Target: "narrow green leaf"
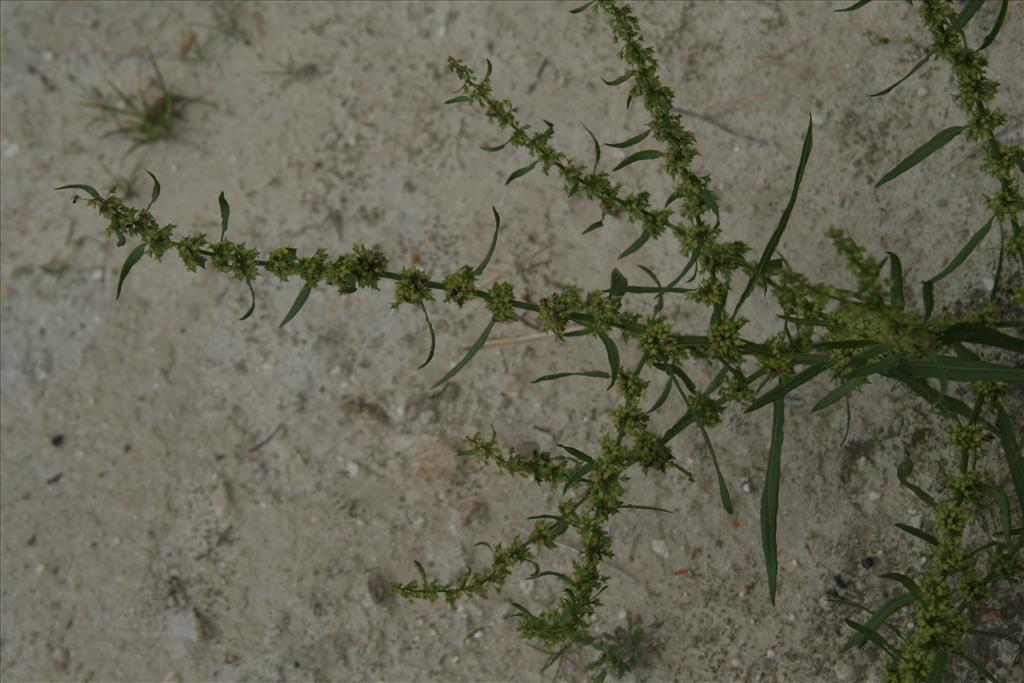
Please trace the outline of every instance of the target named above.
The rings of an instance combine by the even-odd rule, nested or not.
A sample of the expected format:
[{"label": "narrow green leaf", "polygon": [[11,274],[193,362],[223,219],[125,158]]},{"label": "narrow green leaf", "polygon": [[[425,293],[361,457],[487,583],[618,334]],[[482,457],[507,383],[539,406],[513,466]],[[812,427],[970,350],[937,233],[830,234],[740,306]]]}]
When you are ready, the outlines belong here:
[{"label": "narrow green leaf", "polygon": [[973,323],[957,323],[945,329],[940,338],[944,344],[969,343],[981,344],[986,346],[1006,349],[1020,353],[1024,353],[1024,339],[1004,334],[993,328],[983,324]]},{"label": "narrow green leaf", "polygon": [[931,58],[932,54],[929,54],[919,60],[905,76],[883,90],[870,94],[866,97],[872,98],[886,95],[912,76],[917,71],[921,69]]},{"label": "narrow green leaf", "polygon": [[218,198],[218,202],[220,210],[222,231],[221,232],[220,240],[223,241],[228,225],[230,214],[230,207],[223,191],[221,191]]},{"label": "narrow green leaf", "polygon": [[590,462],[586,462],[577,467],[569,476],[566,481],[563,488],[563,494],[565,493],[578,482],[595,467],[596,463],[592,461]]},{"label": "narrow green leaf", "polygon": [[932,496],[916,485],[909,481],[909,477],[913,472],[913,462],[907,453],[904,458],[897,467],[897,476],[900,484],[912,492],[916,496],[931,508],[936,508],[936,501]]},{"label": "narrow green leaf", "polygon": [[483,80],[486,81],[490,78],[493,70],[493,66],[490,60],[486,58],[486,70],[485,75]]},{"label": "narrow green leaf", "polygon": [[990,31],[986,36],[983,42],[978,49],[978,51],[982,51],[992,44],[1002,27],[1006,17],[1009,3],[1008,0],[1001,0],[1000,10],[995,23]]},{"label": "narrow green leaf", "polygon": [[793,390],[809,381],[832,366],[836,361],[829,359],[810,366],[788,378],[779,382],[775,387],[758,397],[745,411],[749,413],[777,400],[782,398]]},{"label": "narrow green leaf", "polygon": [[465,95],[461,95],[456,97],[455,97],[445,101],[444,104],[454,104],[467,102],[471,101],[469,97]]},{"label": "narrow green leaf", "polygon": [[593,133],[586,125],[583,126],[588,133],[592,139],[594,146],[595,155],[595,159],[593,167],[593,172],[596,173],[596,169],[600,160],[601,154],[601,147],[596,137]]},{"label": "narrow green leaf", "polygon": [[611,86],[617,86],[629,80],[632,76],[631,72],[627,72],[622,75],[610,81],[605,79],[602,77],[601,79],[606,85]]},{"label": "narrow green leaf", "polygon": [[597,333],[605,348],[609,363],[611,380],[609,389],[616,383],[620,369],[620,359],[619,352],[615,343],[608,335],[602,332]]},{"label": "narrow green leaf", "polygon": [[667,400],[670,394],[672,386],[671,378],[665,385],[664,389],[650,409],[646,411],[649,414],[656,412]]},{"label": "narrow green leaf", "polygon": [[876,189],[906,172],[943,147],[955,138],[964,130],[967,126],[955,126],[946,129],[937,134],[931,139],[919,147],[901,161],[881,178],[874,186]]},{"label": "narrow green leaf", "polygon": [[906,588],[915,599],[919,601],[923,599],[923,594],[919,586],[909,577],[903,574],[896,572],[887,572],[880,577],[893,580],[898,582]]},{"label": "narrow green leaf", "polygon": [[1024,649],[1024,641],[1014,637],[1012,635],[998,631],[987,630],[983,629],[969,629],[967,633],[978,636],[1002,639],[1012,643],[1018,646],[1018,649]]},{"label": "narrow green leaf", "polygon": [[937,648],[933,657],[932,664],[929,675],[927,679],[927,683],[941,683],[944,679],[948,658],[948,651],[941,646]]},{"label": "narrow green leaf", "polygon": [[560,447],[582,462],[593,462],[594,458],[588,454],[580,450],[573,447],[561,444],[556,444]]},{"label": "narrow green leaf", "polygon": [[582,371],[578,372],[563,372],[545,375],[531,381],[531,383],[538,383],[546,381],[550,381],[572,376],[580,376],[606,379],[610,377],[609,373],[602,371]]},{"label": "narrow green leaf", "polygon": [[419,561],[414,560],[415,565],[421,578],[421,587],[426,585],[428,582],[428,578],[425,570],[422,565]]},{"label": "narrow green leaf", "polygon": [[844,622],[860,636],[865,639],[869,640],[886,652],[888,656],[894,659],[900,659],[898,651],[880,634],[875,630],[867,626],[854,621],[850,619],[844,619]]},{"label": "narrow green leaf", "polygon": [[506,186],[513,181],[525,175],[531,171],[536,167],[540,160],[537,160],[528,165],[513,172],[507,179],[505,183]]},{"label": "narrow green leaf", "polygon": [[574,9],[570,10],[570,13],[577,14],[582,13],[592,5],[596,0],[589,0],[589,1],[578,7]]},{"label": "narrow green leaf", "polygon": [[846,382],[831,391],[816,403],[812,409],[812,413],[826,408],[846,397],[868,381],[867,378],[858,378]]},{"label": "narrow green leaf", "polygon": [[1024,512],[1024,458],[1022,458],[1020,444],[1014,432],[1010,419],[1004,409],[1000,408],[997,413],[996,425],[1005,460],[1009,469],[1019,507]]},{"label": "narrow green leaf", "polygon": [[252,283],[250,279],[246,279],[246,283],[250,292],[251,298],[251,303],[249,308],[246,312],[240,319],[241,322],[247,319],[253,314],[255,307],[255,291],[253,287]]},{"label": "narrow green leaf", "polygon": [[968,241],[949,264],[938,274],[923,283],[924,287],[923,295],[925,306],[925,319],[930,316],[933,301],[931,289],[931,285],[943,279],[957,269],[970,255],[984,239],[990,230],[995,216],[993,215],[988,220]]},{"label": "narrow green leaf", "polygon": [[603,226],[604,213],[602,214],[602,218],[588,226],[581,234],[585,235]]},{"label": "narrow green leaf", "polygon": [[99,200],[101,197],[97,190],[89,185],[81,184],[71,184],[55,188],[55,190],[72,189],[78,189],[86,192],[90,195],[92,199]]},{"label": "narrow green leaf", "polygon": [[494,232],[492,238],[489,248],[483,260],[474,271],[474,274],[478,277],[484,272],[495,250],[500,227],[500,217],[494,206],[492,206],[492,211],[494,216],[495,224]]},{"label": "narrow green leaf", "polygon": [[619,170],[639,161],[650,160],[661,158],[665,154],[661,151],[657,150],[643,150],[634,153],[628,156],[613,169],[613,172]]},{"label": "narrow green leaf", "polygon": [[963,30],[984,3],[984,0],[969,0],[953,22],[950,27],[953,31],[957,31]]},{"label": "narrow green leaf", "polygon": [[482,146],[481,149],[490,153],[494,153],[502,150],[511,142],[513,138],[511,136],[507,141],[499,145],[493,146]]},{"label": "narrow green leaf", "polygon": [[929,319],[934,306],[933,281],[924,281],[922,284],[922,295],[924,310],[924,318],[926,321]]},{"label": "narrow green leaf", "polygon": [[306,302],[313,288],[307,284],[301,289],[287,314],[280,324],[279,329],[284,327],[301,309]]},{"label": "narrow green leaf", "polygon": [[768,579],[769,598],[774,606],[775,601],[778,567],[777,542],[777,518],[779,506],[779,495],[784,422],[784,400],[780,398],[774,402],[771,443],[764,485],[761,498],[761,530],[763,550]]},{"label": "narrow green leaf", "polygon": [[146,208],[147,212],[151,207],[157,200],[160,195],[161,188],[159,182],[155,176],[148,170],[145,171],[152,179],[154,184],[152,190],[151,199],[149,203]]},{"label": "narrow green leaf", "polygon": [[945,377],[947,381],[959,382],[980,381],[1002,381],[1012,383],[1024,382],[1024,368],[1019,368],[963,358],[944,356],[933,356],[931,361],[906,360],[900,364],[900,369],[905,371],[908,377],[920,379]]},{"label": "narrow green leaf", "polygon": [[976,659],[960,650],[958,650],[953,653],[965,661],[990,683],[999,683],[999,680]]},{"label": "narrow green leaf", "polygon": [[938,539],[934,536],[916,527],[900,523],[896,523],[895,526],[901,530],[926,542],[932,545],[938,545]]},{"label": "narrow green leaf", "polygon": [[495,324],[493,317],[480,336],[468,351],[466,355],[447,373],[431,387],[434,389],[442,385],[448,381],[466,366],[473,357],[480,351],[490,334]]},{"label": "narrow green leaf", "polygon": [[650,135],[651,131],[649,128],[647,130],[624,141],[617,143],[605,143],[606,146],[622,149],[630,147],[643,141]]},{"label": "narrow green leaf", "polygon": [[119,299],[124,281],[133,267],[142,257],[145,251],[145,244],[140,244],[130,253],[124,262],[121,269],[117,286],[116,295],[115,299]]},{"label": "narrow green leaf", "polygon": [[674,511],[662,508],[651,506],[640,505],[630,504],[621,504],[618,509],[634,509],[649,510],[653,511],[666,513],[671,514],[675,514]]},{"label": "narrow green leaf", "polygon": [[809,115],[807,130],[805,134],[800,158],[789,200],[777,226],[766,245],[761,257],[758,263],[737,303],[733,313],[734,318],[742,305],[757,285],[778,245],[783,233],[786,228],[797,198],[801,182],[813,147],[812,122]]},{"label": "narrow green leaf", "polygon": [[855,11],[863,7],[873,0],[859,0],[852,5],[842,9],[834,10],[836,12],[850,12]]},{"label": "narrow green leaf", "polygon": [[721,502],[725,510],[729,514],[733,514],[733,508],[730,494],[726,482],[719,465],[713,445],[704,427],[700,427],[701,434],[709,452],[716,474]]},{"label": "narrow green leaf", "polygon": [[981,487],[996,503],[1000,510],[1003,528],[1004,542],[1009,543],[1012,531],[1012,522],[1010,502],[1004,491],[1000,488],[990,484],[986,484]]},{"label": "narrow green leaf", "polygon": [[904,310],[905,305],[903,291],[903,275],[902,266],[898,255],[892,252],[887,252],[889,257],[890,269],[890,301],[892,308],[900,311]]},{"label": "narrow green leaf", "polygon": [[622,296],[626,291],[628,286],[628,282],[625,276],[616,268],[614,268],[611,275],[611,284],[609,290],[609,295],[616,297]]},{"label": "narrow green leaf", "polygon": [[427,365],[432,359],[434,355],[436,344],[436,339],[434,330],[426,308],[424,303],[420,302],[421,311],[423,311],[430,335],[430,348],[426,360],[416,369],[421,369]]},{"label": "narrow green leaf", "polygon": [[621,253],[619,254],[618,259],[624,258],[636,252],[645,245],[647,241],[651,238],[651,234],[647,231],[643,231],[640,236]]},{"label": "narrow green leaf", "polygon": [[[888,600],[880,607],[875,612],[863,626],[873,631],[881,626],[894,613],[914,603],[916,599],[909,593],[902,593]],[[841,647],[840,652],[845,652],[863,642],[867,636],[859,630],[856,634],[846,641],[846,643]]]}]

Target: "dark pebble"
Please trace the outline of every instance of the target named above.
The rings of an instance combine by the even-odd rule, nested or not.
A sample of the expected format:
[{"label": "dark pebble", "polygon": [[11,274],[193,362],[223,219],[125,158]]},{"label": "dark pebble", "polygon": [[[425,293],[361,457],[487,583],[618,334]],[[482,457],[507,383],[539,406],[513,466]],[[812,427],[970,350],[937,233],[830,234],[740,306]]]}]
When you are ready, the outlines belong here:
[{"label": "dark pebble", "polygon": [[57,434],[51,438],[51,444],[56,447],[60,447],[64,442],[64,436],[61,434]]},{"label": "dark pebble", "polygon": [[847,589],[849,585],[847,581],[840,575],[834,575],[834,581],[837,587],[841,589]]},{"label": "dark pebble", "polygon": [[862,568],[866,569],[870,569],[874,566],[875,560],[869,556],[864,558],[861,562]]}]

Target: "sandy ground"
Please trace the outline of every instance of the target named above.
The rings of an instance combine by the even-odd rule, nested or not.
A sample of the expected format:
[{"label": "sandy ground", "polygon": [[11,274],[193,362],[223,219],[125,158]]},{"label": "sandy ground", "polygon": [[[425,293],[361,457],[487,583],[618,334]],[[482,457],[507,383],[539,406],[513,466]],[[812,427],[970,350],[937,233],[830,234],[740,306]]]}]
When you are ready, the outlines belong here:
[{"label": "sandy ground", "polygon": [[[443,391],[429,389],[486,323],[481,305],[432,308],[440,345],[432,366],[416,372],[428,348],[422,320],[414,310],[390,311],[391,287],[343,299],[319,290],[289,327],[277,329],[299,286],[260,283],[255,316],[238,322],[249,301],[245,286],[212,272],[188,276],[175,256],[139,264],[116,305],[113,292],[126,250],[116,248],[96,214],[53,187],[78,181],[106,187],[124,175],[146,201],[149,168],[163,183],[157,219],[213,234],[218,226],[217,193],[223,189],[232,204],[231,235],[265,249],[285,244],[339,253],[360,242],[386,250],[396,267],[417,262],[439,275],[482,256],[490,239],[492,204],[506,224],[493,269],[508,269],[519,293],[534,300],[567,282],[598,289],[636,229],[612,218],[600,232],[579,236],[600,211],[583,197],[565,198],[558,181],[536,172],[505,188],[503,179],[527,160],[524,152],[483,153],[502,138],[476,111],[441,104],[459,84],[445,69],[447,55],[494,65],[495,93],[513,100],[533,127],[556,123],[555,145],[581,160],[593,159],[585,123],[604,141],[619,141],[643,129],[647,115],[599,80],[622,73],[606,24],[595,15],[569,15],[575,3],[263,4],[5,2],[2,6],[2,395],[2,603],[0,673],[5,681],[540,681],[543,656],[518,640],[507,599],[543,607],[558,588],[514,575],[504,594],[458,608],[405,603],[381,592],[387,582],[414,578],[414,559],[444,577],[487,556],[474,542],[508,539],[558,502],[543,489],[455,458],[463,436],[494,427],[506,445],[554,450],[556,442],[593,448],[613,398],[586,378],[531,386],[534,376],[604,363],[595,340],[539,341],[486,350]],[[909,449],[927,480],[948,457],[942,422],[904,392],[877,381],[854,401],[849,440],[841,446],[845,411],[809,411],[829,385],[814,381],[790,400],[783,466],[778,605],[768,604],[757,519],[770,427],[768,409],[748,416],[733,410],[711,434],[735,500],[735,515],[722,511],[709,458],[691,431],[676,437],[675,454],[698,478],[634,476],[629,499],[678,511],[675,515],[625,514],[612,525],[618,549],[596,631],[624,626],[626,609],[641,616],[656,645],[649,668],[630,675],[637,681],[878,681],[878,651],[868,647],[838,656],[850,610],[826,601],[831,594],[876,605],[894,590],[881,573],[919,570],[923,552],[892,524],[922,521],[922,508],[896,484],[895,466]],[[911,7],[885,2],[850,15],[830,12],[846,2],[639,3],[636,8],[702,153],[698,164],[720,194],[726,235],[762,246],[786,203],[809,113],[814,120],[815,152],[781,252],[816,278],[845,281],[823,229],[832,224],[849,229],[874,252],[898,251],[910,283],[936,273],[985,218],[978,149],[964,139],[880,191],[872,182],[918,144],[964,118],[949,97],[950,69],[932,64],[885,99],[864,98],[903,75],[922,53],[923,30]],[[203,98],[187,109],[172,139],[134,148],[82,105],[94,90],[153,88],[148,49],[177,93]],[[988,52],[1012,121],[1004,134],[1020,138],[1024,79],[1024,7],[1015,2],[1000,40]],[[996,243],[992,238],[937,294],[940,308],[979,302],[993,271]],[[645,264],[666,277],[679,267],[671,240],[650,245],[619,266],[636,283]],[[1009,681],[1024,679],[1012,648],[987,642],[972,650]],[[986,611],[987,628],[1019,629],[1024,596],[1016,595]],[[628,190],[646,183],[657,198],[668,189],[650,164],[618,174]],[[774,310],[757,299],[750,307],[754,337],[771,329]],[[986,3],[968,33],[975,45],[993,21],[998,3]],[[668,306],[679,331],[704,325],[692,307]],[[573,656],[559,670],[560,680],[583,681],[585,657]],[[672,403],[656,419],[663,428],[682,410]],[[199,40],[184,59],[180,45],[191,31]],[[552,567],[572,559],[569,549],[551,554]],[[606,147],[603,163],[614,164],[625,153]]]}]

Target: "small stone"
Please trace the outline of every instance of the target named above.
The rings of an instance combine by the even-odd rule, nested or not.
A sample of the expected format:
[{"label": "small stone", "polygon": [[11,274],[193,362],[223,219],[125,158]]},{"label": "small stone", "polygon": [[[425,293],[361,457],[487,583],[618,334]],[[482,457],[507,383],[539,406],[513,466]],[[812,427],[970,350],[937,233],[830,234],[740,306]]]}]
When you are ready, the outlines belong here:
[{"label": "small stone", "polygon": [[869,556],[861,560],[861,564],[862,568],[867,569],[871,569],[874,565],[875,561],[873,557]]},{"label": "small stone", "polygon": [[183,679],[179,673],[175,671],[171,671],[163,678],[163,683],[183,683]]},{"label": "small stone", "polygon": [[51,439],[51,444],[55,447],[60,447],[64,443],[65,437],[61,434],[55,434]]},{"label": "small stone", "polygon": [[741,485],[741,491],[744,493],[751,493],[753,490],[753,485],[751,481],[745,480]]},{"label": "small stone", "polygon": [[917,96],[922,97],[926,96],[928,92],[928,90],[924,87],[919,87],[916,92]]},{"label": "small stone", "polygon": [[835,664],[834,669],[835,676],[838,681],[846,681],[852,679],[855,673],[852,665],[845,661],[840,661]]},{"label": "small stone", "polygon": [[811,116],[811,120],[814,125],[821,125],[825,124],[828,120],[828,115],[823,113],[812,112]]},{"label": "small stone", "polygon": [[231,498],[227,483],[220,479],[211,497],[211,503],[215,514],[219,517],[223,517],[227,515],[231,507]]},{"label": "small stone", "polygon": [[652,552],[661,557],[667,559],[669,556],[667,545],[664,540],[656,539],[651,542],[651,546]]},{"label": "small stone", "polygon": [[94,281],[99,281],[103,279],[103,270],[98,268],[93,270],[90,274],[91,279]]}]

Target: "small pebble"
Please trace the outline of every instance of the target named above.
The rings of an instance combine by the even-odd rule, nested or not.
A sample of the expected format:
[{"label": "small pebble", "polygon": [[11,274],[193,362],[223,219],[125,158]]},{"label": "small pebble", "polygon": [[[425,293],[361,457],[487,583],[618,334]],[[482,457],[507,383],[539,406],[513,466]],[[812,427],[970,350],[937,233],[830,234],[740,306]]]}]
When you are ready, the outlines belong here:
[{"label": "small pebble", "polygon": [[828,115],[823,113],[811,113],[811,120],[814,125],[821,125],[825,124],[828,120]]},{"label": "small pebble", "polygon": [[656,539],[651,542],[651,546],[652,552],[661,557],[667,559],[669,556],[667,545],[664,540]]},{"label": "small pebble", "polygon": [[855,673],[852,665],[845,661],[838,661],[834,667],[834,672],[837,680],[842,681],[846,681],[852,679]]},{"label": "small pebble", "polygon": [[745,493],[751,493],[753,490],[753,486],[751,481],[747,480],[741,484],[741,491]]},{"label": "small pebble", "polygon": [[65,437],[61,434],[56,434],[51,439],[51,444],[56,447],[60,447],[64,443]]},{"label": "small pebble", "polygon": [[861,564],[862,568],[867,569],[871,569],[874,565],[875,561],[873,557],[869,556],[861,560]]},{"label": "small pebble", "polygon": [[388,583],[379,572],[373,571],[368,575],[367,584],[368,590],[372,600],[376,603],[380,603],[388,596],[389,592]]}]

